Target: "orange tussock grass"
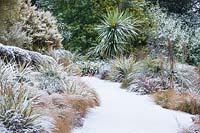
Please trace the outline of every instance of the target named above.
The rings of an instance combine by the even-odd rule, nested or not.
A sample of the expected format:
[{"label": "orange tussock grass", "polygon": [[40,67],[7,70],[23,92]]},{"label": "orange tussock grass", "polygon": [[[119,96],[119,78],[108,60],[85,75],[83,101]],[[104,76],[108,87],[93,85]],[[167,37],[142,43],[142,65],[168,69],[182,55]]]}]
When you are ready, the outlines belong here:
[{"label": "orange tussock grass", "polygon": [[154,99],[156,103],[160,105],[164,108],[175,110],[177,110],[193,114],[199,114],[200,112],[200,96],[198,96],[190,94],[184,94],[176,93],[175,91],[171,90],[165,90],[167,91],[162,91],[154,93],[153,96]]},{"label": "orange tussock grass", "polygon": [[98,106],[100,105],[98,96],[96,92],[83,82],[80,81],[80,78],[78,78],[75,80],[74,81],[78,87],[78,88],[82,88],[82,89],[84,93],[83,96],[80,92],[80,94],[76,94],[73,96],[78,96],[76,95],[80,96],[79,98],[81,97],[85,99],[83,100],[86,100],[89,105],[89,107],[93,107]]},{"label": "orange tussock grass", "polygon": [[55,127],[52,131],[54,133],[70,133],[71,130],[75,127],[83,126],[82,125],[82,118],[85,117],[90,107],[91,108],[97,106],[99,102],[98,101],[96,94],[93,92],[91,93],[94,95],[83,96],[79,95],[67,94],[65,93],[61,94],[57,94],[55,93],[51,95],[46,94],[41,96],[40,101],[34,108],[36,112],[38,112],[42,115],[44,115],[53,118],[54,122],[53,123]]},{"label": "orange tussock grass", "polygon": [[43,95],[40,99],[40,102],[35,107],[35,111],[39,112],[41,115],[46,116],[47,116],[53,119],[52,123],[54,126],[55,127],[50,130],[54,133],[69,133],[73,126],[72,124],[73,122],[71,121],[75,120],[75,115],[74,110],[73,110],[67,105],[63,102],[63,96],[59,94],[48,95],[47,93],[47,95]]},{"label": "orange tussock grass", "polygon": [[51,112],[52,117],[54,118],[54,122],[53,124],[55,125],[55,129],[52,130],[53,133],[70,133],[72,129],[73,128],[76,121],[76,118],[74,110],[70,109],[65,109],[63,110],[55,111],[55,110]]},{"label": "orange tussock grass", "polygon": [[61,118],[56,117],[54,118],[55,122],[54,124],[55,126],[57,128],[52,131],[54,133],[70,133],[71,128],[70,128],[69,124],[64,122]]},{"label": "orange tussock grass", "polygon": [[71,92],[67,93],[67,91],[64,93],[60,94],[54,93],[50,95],[45,91],[41,90],[35,91],[36,94],[37,92],[41,95],[39,101],[35,106],[34,104],[34,111],[42,115],[40,116],[46,116],[50,118],[53,125],[56,127],[50,130],[54,133],[70,133],[73,128],[82,126],[83,124],[83,119],[81,118],[85,117],[89,109],[99,105],[99,100],[97,95],[95,91],[87,86],[86,84],[82,82],[78,78],[74,80],[76,81],[77,89],[80,89],[80,91]]},{"label": "orange tussock grass", "polygon": [[66,97],[65,101],[66,100],[65,102],[70,105],[71,105],[72,109],[76,110],[75,111],[75,112],[79,112],[82,117],[84,117],[87,113],[89,108],[94,107],[93,104],[90,99],[84,98],[79,96],[75,96],[71,95],[72,96]]}]

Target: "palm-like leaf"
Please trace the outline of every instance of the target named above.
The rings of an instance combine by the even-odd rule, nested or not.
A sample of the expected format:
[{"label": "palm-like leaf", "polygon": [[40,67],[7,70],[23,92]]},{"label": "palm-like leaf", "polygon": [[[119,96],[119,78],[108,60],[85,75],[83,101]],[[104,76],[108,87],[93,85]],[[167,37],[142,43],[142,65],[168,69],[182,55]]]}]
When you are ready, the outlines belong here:
[{"label": "palm-like leaf", "polygon": [[134,20],[134,22],[131,16],[129,16],[127,12],[122,12],[121,14],[118,10],[114,10],[109,12],[108,12],[106,16],[103,18],[101,22],[102,24],[97,26],[97,28],[96,28],[99,34],[99,36],[100,44],[96,47],[95,51],[101,54],[102,56],[111,57],[118,55],[119,55],[124,52],[125,48],[125,46],[127,43],[129,39],[133,39],[137,34],[138,30],[139,31],[137,27],[138,25],[138,21]]}]

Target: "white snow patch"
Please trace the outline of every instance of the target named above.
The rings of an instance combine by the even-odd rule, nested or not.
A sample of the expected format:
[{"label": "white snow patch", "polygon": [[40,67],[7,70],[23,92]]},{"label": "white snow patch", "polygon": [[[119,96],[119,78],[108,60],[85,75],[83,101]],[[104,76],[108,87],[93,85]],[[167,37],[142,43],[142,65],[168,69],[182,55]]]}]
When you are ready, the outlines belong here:
[{"label": "white snow patch", "polygon": [[90,112],[85,120],[83,128],[74,129],[73,133],[176,133],[184,127],[188,127],[192,122],[191,117],[193,116],[186,113],[164,109],[155,104],[149,96],[137,95],[135,93],[131,93],[124,90],[120,89],[120,84],[101,80],[94,77],[83,77],[82,80],[88,85],[96,90],[99,96],[101,103],[100,107],[95,108],[90,110]]}]

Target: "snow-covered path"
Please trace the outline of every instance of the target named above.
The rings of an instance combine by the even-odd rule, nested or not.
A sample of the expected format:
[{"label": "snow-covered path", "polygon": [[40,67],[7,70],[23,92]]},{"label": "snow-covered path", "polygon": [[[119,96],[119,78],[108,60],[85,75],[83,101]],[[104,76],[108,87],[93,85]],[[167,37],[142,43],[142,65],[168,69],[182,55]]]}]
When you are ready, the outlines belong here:
[{"label": "snow-covered path", "polygon": [[88,85],[96,90],[99,96],[101,103],[100,107],[95,108],[90,111],[86,119],[82,128],[73,130],[73,133],[176,133],[183,127],[191,125],[191,115],[175,111],[164,109],[159,106],[155,104],[149,96],[142,96],[127,92],[124,90],[120,89],[120,84],[107,81],[100,80],[96,78],[92,77],[85,77],[81,79]]}]

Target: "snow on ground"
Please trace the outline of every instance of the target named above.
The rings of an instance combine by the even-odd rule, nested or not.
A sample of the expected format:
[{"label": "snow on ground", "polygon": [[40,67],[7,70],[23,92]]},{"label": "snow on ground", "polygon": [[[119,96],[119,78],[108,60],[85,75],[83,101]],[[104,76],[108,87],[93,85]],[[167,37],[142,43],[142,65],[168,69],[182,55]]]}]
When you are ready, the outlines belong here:
[{"label": "snow on ground", "polygon": [[120,84],[101,80],[94,77],[83,77],[82,80],[88,85],[96,90],[99,96],[101,103],[100,107],[95,108],[90,110],[90,111],[86,119],[85,117],[84,127],[74,130],[73,133],[176,133],[184,127],[188,127],[192,123],[191,119],[191,115],[181,112],[164,109],[159,106],[155,104],[149,96],[143,96],[134,94],[136,93],[131,93],[124,90],[120,89]]}]

